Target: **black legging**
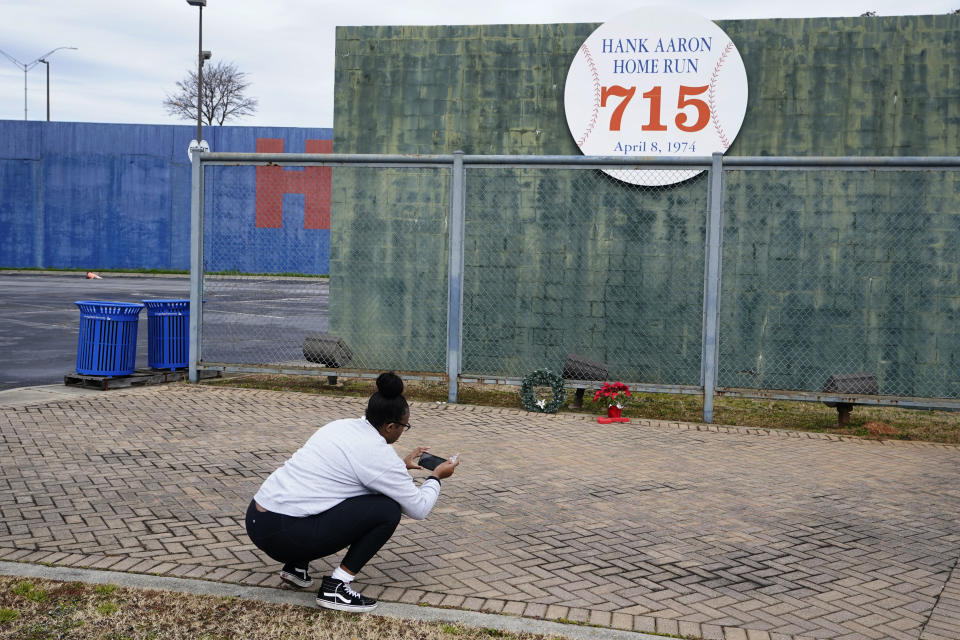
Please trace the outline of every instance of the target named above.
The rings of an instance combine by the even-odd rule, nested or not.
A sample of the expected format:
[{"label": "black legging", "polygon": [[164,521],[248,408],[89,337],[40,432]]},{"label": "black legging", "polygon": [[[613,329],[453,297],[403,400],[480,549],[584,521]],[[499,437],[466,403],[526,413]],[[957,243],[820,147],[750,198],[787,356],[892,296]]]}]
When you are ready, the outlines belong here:
[{"label": "black legging", "polygon": [[252,500],[246,512],[246,530],[252,542],[274,560],[305,568],[309,562],[350,547],[342,562],[344,567],[355,574],[373,557],[393,534],[401,518],[400,504],[387,496],[376,494],[350,498],[319,514],[301,517],[258,511]]}]

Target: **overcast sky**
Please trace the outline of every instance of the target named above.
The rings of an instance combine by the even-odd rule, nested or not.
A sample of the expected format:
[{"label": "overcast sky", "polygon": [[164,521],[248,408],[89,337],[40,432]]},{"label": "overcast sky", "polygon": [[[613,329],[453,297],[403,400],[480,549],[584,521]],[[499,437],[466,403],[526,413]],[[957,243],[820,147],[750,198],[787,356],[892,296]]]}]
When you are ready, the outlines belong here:
[{"label": "overcast sky", "polygon": [[[252,80],[250,94],[261,102],[257,115],[232,122],[239,125],[333,127],[334,43],[336,25],[415,24],[472,24],[605,22],[631,10],[658,2],[626,2],[622,0],[481,0],[476,2],[337,0],[209,0],[204,12],[204,49],[212,50],[214,59],[234,62]],[[184,124],[165,113],[161,101],[196,63],[198,10],[181,0],[0,0],[0,49],[25,64],[58,47],[71,45],[79,49],[58,51],[50,57],[52,119],[66,121]],[[871,10],[879,15],[916,14],[944,14],[960,8],[960,0],[810,0],[786,2],[767,0],[676,0],[669,5],[689,9],[713,20],[780,17],[855,16]],[[24,119],[24,71],[0,56],[0,119]],[[28,74],[27,108],[30,121],[46,119],[45,66],[38,63]]]}]

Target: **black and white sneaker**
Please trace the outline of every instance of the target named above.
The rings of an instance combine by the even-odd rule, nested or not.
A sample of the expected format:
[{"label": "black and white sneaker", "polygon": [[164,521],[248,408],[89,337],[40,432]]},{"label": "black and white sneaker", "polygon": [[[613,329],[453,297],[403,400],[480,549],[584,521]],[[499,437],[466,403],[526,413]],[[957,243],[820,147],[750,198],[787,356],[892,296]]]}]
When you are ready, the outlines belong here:
[{"label": "black and white sneaker", "polygon": [[284,565],[280,573],[280,577],[283,582],[298,588],[309,588],[314,582],[308,572],[308,566],[303,568],[298,568],[293,564],[289,563]]},{"label": "black and white sneaker", "polygon": [[355,612],[367,612],[373,610],[377,605],[377,600],[365,597],[353,590],[348,583],[325,576],[322,580],[321,587],[317,595],[317,604],[324,608]]}]

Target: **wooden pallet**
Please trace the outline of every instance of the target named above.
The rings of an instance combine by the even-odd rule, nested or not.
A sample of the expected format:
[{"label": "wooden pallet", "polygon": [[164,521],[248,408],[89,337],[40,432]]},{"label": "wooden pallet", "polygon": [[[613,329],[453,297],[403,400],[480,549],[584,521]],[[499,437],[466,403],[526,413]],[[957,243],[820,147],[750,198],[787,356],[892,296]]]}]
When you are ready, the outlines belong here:
[{"label": "wooden pallet", "polygon": [[[166,383],[179,381],[188,379],[189,369],[168,370],[158,369],[137,369],[133,374],[124,376],[103,376],[69,373],[64,376],[64,384],[68,386],[77,386],[104,390]],[[220,371],[200,370],[197,375],[201,379],[220,377]]]}]

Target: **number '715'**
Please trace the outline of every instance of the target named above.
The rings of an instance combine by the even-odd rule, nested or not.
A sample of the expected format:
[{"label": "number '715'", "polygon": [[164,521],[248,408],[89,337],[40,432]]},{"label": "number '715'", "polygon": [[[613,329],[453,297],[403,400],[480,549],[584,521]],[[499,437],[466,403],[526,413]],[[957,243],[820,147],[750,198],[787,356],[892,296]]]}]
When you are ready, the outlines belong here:
[{"label": "number '715'", "polygon": [[[710,109],[707,103],[700,99],[693,97],[707,92],[708,86],[686,86],[680,85],[677,106],[678,113],[674,120],[678,129],[687,132],[695,132],[704,129],[710,120]],[[611,116],[609,130],[619,132],[624,111],[636,92],[636,85],[628,88],[617,85],[601,87],[600,107],[606,107],[607,98],[611,96],[623,98],[613,111]],[[650,117],[648,122],[640,127],[644,131],[665,131],[668,127],[661,122],[661,86],[656,86],[641,95],[650,101]],[[696,109],[696,121],[690,125],[691,116],[684,109],[690,106]]]}]

